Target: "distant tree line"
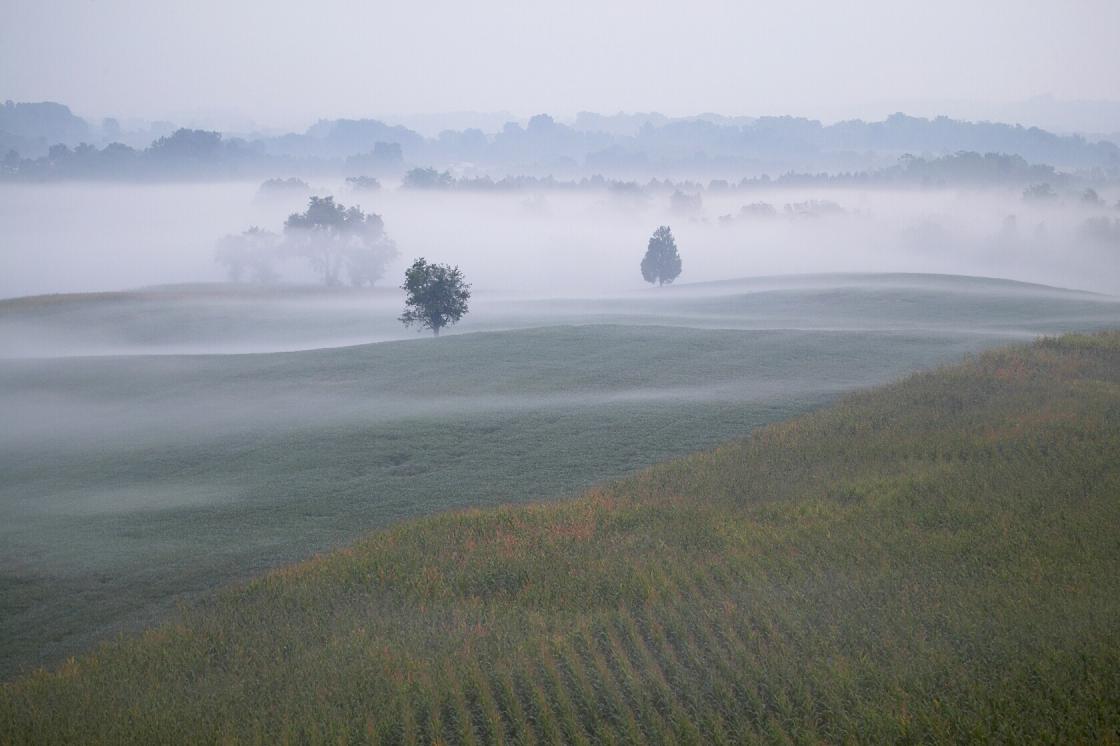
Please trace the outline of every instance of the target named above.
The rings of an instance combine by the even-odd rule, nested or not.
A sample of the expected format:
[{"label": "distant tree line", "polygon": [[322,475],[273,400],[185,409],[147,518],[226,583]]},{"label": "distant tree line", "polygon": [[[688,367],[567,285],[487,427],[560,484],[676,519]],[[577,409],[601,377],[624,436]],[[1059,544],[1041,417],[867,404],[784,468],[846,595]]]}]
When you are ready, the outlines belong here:
[{"label": "distant tree line", "polygon": [[[485,192],[606,190],[621,194],[680,192],[674,208],[692,209],[691,201],[700,191],[719,192],[775,187],[830,186],[884,186],[919,187],[993,186],[1034,182],[1061,186],[1074,183],[1076,179],[1048,165],[1027,163],[1021,156],[991,153],[962,152],[931,159],[903,155],[895,166],[860,172],[820,173],[786,173],[774,178],[764,175],[732,182],[713,178],[705,185],[691,180],[653,179],[643,182],[607,178],[599,174],[566,180],[550,176],[511,175],[495,179],[487,175],[457,177],[431,167],[413,168],[402,175],[403,189]],[[45,156],[29,160],[10,150],[0,163],[0,175],[10,179],[43,180],[66,178],[230,178],[280,166],[242,140],[223,140],[219,133],[196,130],[179,130],[140,151],[115,142],[100,149],[84,144],[72,149],[64,145],[53,145]],[[307,186],[301,179],[270,178],[262,186],[262,193]],[[346,179],[355,189],[376,190],[382,186],[376,178],[360,174]],[[1099,182],[1108,182],[1106,173],[1087,174]]]},{"label": "distant tree line", "polygon": [[245,141],[238,139],[226,140],[216,131],[180,129],[170,135],[158,138],[146,149],[137,149],[121,143],[110,143],[100,149],[84,142],[73,148],[63,144],[52,144],[45,155],[35,158],[23,158],[13,149],[5,155],[0,173],[8,177],[31,180],[72,179],[137,179],[232,178],[273,168],[278,164]]},{"label": "distant tree line", "polygon": [[[732,180],[712,179],[705,185],[695,181],[652,178],[644,182],[611,178],[599,174],[564,180],[551,175],[459,176],[431,167],[416,167],[402,173],[403,189],[484,192],[507,192],[527,190],[608,190],[620,193],[679,191],[686,201],[702,190],[714,192],[776,187],[829,186],[884,186],[925,187],[992,186],[1033,182],[1063,185],[1086,179],[1103,184],[1120,180],[1120,166],[1074,175],[1057,171],[1053,166],[1029,163],[1019,155],[963,151],[931,159],[903,154],[895,165],[861,171],[802,173],[790,171],[775,177],[764,175]],[[26,180],[89,179],[219,179],[243,177],[289,167],[294,170],[305,169],[308,164],[263,152],[260,146],[241,139],[225,140],[219,132],[181,129],[140,150],[116,142],[97,148],[84,142],[73,148],[60,144],[52,145],[43,156],[27,159],[11,148],[0,161],[0,178]],[[346,165],[376,174],[379,162],[400,163],[400,146],[382,143],[385,160],[349,158]],[[355,188],[367,190],[380,188],[379,180],[364,174],[347,178]],[[293,179],[269,179],[269,187],[288,187]]]},{"label": "distant tree line", "polygon": [[310,185],[302,179],[295,177],[287,178],[271,178],[266,180],[259,186],[258,193],[263,196],[268,196],[290,194],[294,193],[305,194],[311,191]]},{"label": "distant tree line", "polygon": [[936,187],[1013,185],[1039,181],[1060,185],[1073,183],[1073,175],[1061,173],[1049,165],[1028,163],[1019,156],[993,153],[960,152],[936,158],[927,159],[905,154],[895,166],[860,172],[823,173],[786,173],[774,178],[769,176],[745,177],[736,182],[713,178],[706,185],[692,180],[652,179],[646,182],[612,179],[597,175],[568,180],[527,175],[509,176],[495,179],[488,176],[456,177],[448,171],[439,171],[431,167],[413,169],[404,174],[402,188],[469,192],[608,190],[676,193],[673,198],[673,208],[687,211],[696,207],[695,195],[700,192],[724,192],[776,187],[824,186],[829,187],[860,186]]},{"label": "distant tree line", "polygon": [[248,175],[273,176],[286,165],[301,174],[399,176],[412,166],[433,164],[437,183],[451,164],[471,163],[476,174],[524,173],[539,177],[552,173],[568,179],[599,172],[612,179],[647,179],[651,176],[721,175],[765,171],[819,181],[826,174],[850,182],[873,177],[892,160],[905,153],[972,154],[965,164],[918,159],[902,170],[909,179],[957,184],[969,179],[987,182],[1000,177],[1001,166],[978,153],[1008,153],[1031,163],[1050,163],[1063,169],[1089,171],[1110,179],[1120,178],[1120,145],[1005,124],[965,122],[946,118],[926,119],[896,114],[880,122],[847,121],[829,125],[798,117],[731,118],[714,115],[674,118],[655,115],[605,117],[584,113],[570,126],[541,113],[524,124],[509,122],[493,133],[470,128],[425,137],[408,128],[371,119],[320,120],[303,132],[233,136],[199,129],[177,129],[168,122],[154,122],[144,131],[127,131],[111,117],[96,125],[75,116],[66,106],[50,103],[29,104],[8,102],[0,108],[0,170],[7,178],[236,178]]},{"label": "distant tree line", "polygon": [[473,128],[446,130],[429,139],[414,131],[375,120],[323,120],[302,133],[263,138],[257,141],[266,153],[302,158],[368,157],[362,169],[387,163],[388,152],[378,154],[377,143],[396,143],[413,164],[475,163],[487,169],[572,175],[577,172],[598,172],[617,177],[692,171],[742,171],[748,163],[775,162],[793,167],[823,162],[831,172],[859,160],[860,170],[870,169],[880,161],[861,154],[984,152],[1015,153],[1030,161],[1058,164],[1065,168],[1116,167],[1120,162],[1120,147],[1109,141],[1092,142],[1075,135],[1058,135],[1039,129],[996,123],[958,121],[944,117],[927,119],[895,114],[878,123],[853,120],[829,125],[799,117],[730,118],[713,115],[674,118],[652,115],[619,128],[616,117],[582,117],[570,125],[540,113],[524,123],[508,122],[492,133]]}]

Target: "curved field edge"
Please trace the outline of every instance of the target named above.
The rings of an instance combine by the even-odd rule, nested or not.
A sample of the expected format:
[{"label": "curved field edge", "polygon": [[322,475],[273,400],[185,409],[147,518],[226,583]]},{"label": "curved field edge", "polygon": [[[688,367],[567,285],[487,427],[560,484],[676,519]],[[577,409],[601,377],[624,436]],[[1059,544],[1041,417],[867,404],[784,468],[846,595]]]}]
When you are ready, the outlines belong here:
[{"label": "curved field edge", "polygon": [[395,743],[984,741],[1117,742],[1120,738],[1120,408],[1120,332],[1068,336],[990,353],[845,399],[821,411],[757,430],[749,438],[663,464],[561,503],[440,514],[379,532],[350,548],[279,570],[183,611],[179,620],[1,688],[0,741],[14,743],[384,742]]}]

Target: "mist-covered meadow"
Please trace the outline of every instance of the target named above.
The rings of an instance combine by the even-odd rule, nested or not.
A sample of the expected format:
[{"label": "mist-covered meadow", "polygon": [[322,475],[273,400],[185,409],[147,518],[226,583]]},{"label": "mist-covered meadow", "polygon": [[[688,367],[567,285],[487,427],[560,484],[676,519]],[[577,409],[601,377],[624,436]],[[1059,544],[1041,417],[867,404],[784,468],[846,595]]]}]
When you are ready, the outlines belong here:
[{"label": "mist-covered meadow", "polygon": [[0,436],[3,613],[0,617],[0,646],[6,675],[61,660],[101,640],[164,618],[179,604],[271,567],[347,544],[368,531],[406,518],[454,508],[558,498],[675,455],[702,449],[829,401],[843,391],[888,381],[913,370],[952,361],[991,345],[1071,328],[1097,328],[1120,323],[1120,304],[1109,297],[999,281],[912,275],[821,276],[672,287],[593,299],[480,298],[474,322],[452,337],[401,339],[392,315],[399,300],[382,292],[258,291],[175,289],[138,294],[10,301],[5,315],[70,337],[26,336],[20,344],[44,344],[41,355],[0,360],[0,405],[6,425]]},{"label": "mist-covered meadow", "polygon": [[[636,269],[649,235],[658,224],[671,224],[686,261],[679,283],[808,272],[928,272],[990,276],[1110,293],[1120,292],[1120,272],[1114,243],[1085,234],[1086,219],[1115,216],[1120,190],[1101,187],[1097,203],[1085,203],[1081,190],[1065,190],[1046,200],[1025,200],[1022,185],[1002,188],[939,188],[761,187],[725,189],[685,184],[689,200],[673,200],[674,189],[630,182],[635,188],[509,190],[487,193],[408,189],[390,181],[376,191],[359,190],[343,180],[307,177],[307,188],[265,191],[259,182],[169,183],[92,182],[0,183],[0,229],[5,237],[4,271],[0,277],[0,298],[62,292],[114,291],[153,285],[222,281],[226,272],[215,260],[215,243],[252,226],[279,232],[288,216],[305,208],[309,195],[331,196],[344,205],[358,205],[383,217],[385,232],[402,250],[380,284],[392,288],[412,256],[461,264],[478,292],[521,296],[584,297],[642,289],[644,283]],[[302,262],[291,258],[276,267],[281,284],[302,284],[317,279]]]},{"label": "mist-covered meadow", "polygon": [[[266,569],[341,546],[380,526],[449,508],[552,499],[742,434],[859,389],[1011,340],[1120,324],[1119,281],[1113,247],[1088,239],[1078,227],[1116,194],[1088,207],[1073,192],[1039,204],[1015,189],[694,188],[690,194],[657,186],[467,192],[422,190],[390,182],[371,192],[349,182],[311,179],[305,188],[269,190],[257,182],[0,184],[0,231],[5,241],[0,307],[0,561],[0,671],[5,677],[86,650],[96,641],[166,618],[175,606]],[[377,214],[397,252],[372,288],[325,287],[301,256],[276,255],[268,283],[229,282],[217,246],[252,226],[275,232],[315,194]],[[459,265],[474,288],[470,312],[448,338],[430,339],[400,325],[403,268],[416,256]],[[659,289],[644,283],[638,265],[653,227],[671,224],[684,265],[678,281]]]},{"label": "mist-covered meadow", "polygon": [[355,3],[350,0],[163,3],[11,0],[0,14],[0,744],[366,744],[1117,743],[1120,732],[1120,112],[1120,4],[1110,0],[1024,6],[1022,2],[672,3]]}]

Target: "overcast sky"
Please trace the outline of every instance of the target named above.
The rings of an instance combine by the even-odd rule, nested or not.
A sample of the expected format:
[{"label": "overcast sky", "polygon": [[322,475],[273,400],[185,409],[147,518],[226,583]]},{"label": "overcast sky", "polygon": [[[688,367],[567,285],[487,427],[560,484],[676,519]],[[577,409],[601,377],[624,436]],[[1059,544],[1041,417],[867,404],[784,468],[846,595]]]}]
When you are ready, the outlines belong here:
[{"label": "overcast sky", "polygon": [[339,0],[196,0],[171,3],[154,0],[1,0],[0,5],[0,99],[61,101],[85,116],[185,117],[186,112],[235,114],[263,125],[295,127],[323,117],[472,110],[571,115],[578,111],[657,111],[681,115],[707,111],[746,115],[792,113],[827,119],[917,109],[943,101],[1008,102],[1048,93],[1063,99],[1120,99],[1120,0],[892,0],[725,2],[635,0],[537,3],[526,0],[343,2]]}]

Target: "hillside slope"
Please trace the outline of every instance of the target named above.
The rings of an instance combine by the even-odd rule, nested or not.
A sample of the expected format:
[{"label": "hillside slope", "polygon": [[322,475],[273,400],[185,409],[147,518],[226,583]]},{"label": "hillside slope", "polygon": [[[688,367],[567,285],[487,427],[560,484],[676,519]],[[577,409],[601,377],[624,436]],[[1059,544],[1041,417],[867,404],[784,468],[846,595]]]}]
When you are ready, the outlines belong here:
[{"label": "hillside slope", "polygon": [[658,466],[563,503],[439,514],[377,533],[348,549],[283,569],[220,595],[173,623],[0,689],[0,740],[7,742],[570,742],[905,741],[909,740],[1115,742],[1120,723],[1120,345],[1120,333],[1043,340],[846,398],[832,407],[754,432],[751,438]]},{"label": "hillside slope", "polygon": [[452,509],[577,496],[590,486],[721,442],[826,403],[845,391],[885,382],[993,345],[991,338],[926,334],[752,332],[596,325],[475,334],[296,353],[0,361],[0,499],[0,680],[42,665],[55,666],[124,631],[138,631],[166,619],[178,603],[352,542],[393,522]]}]

